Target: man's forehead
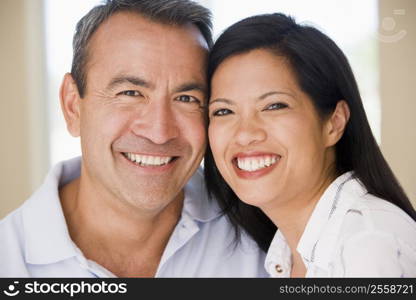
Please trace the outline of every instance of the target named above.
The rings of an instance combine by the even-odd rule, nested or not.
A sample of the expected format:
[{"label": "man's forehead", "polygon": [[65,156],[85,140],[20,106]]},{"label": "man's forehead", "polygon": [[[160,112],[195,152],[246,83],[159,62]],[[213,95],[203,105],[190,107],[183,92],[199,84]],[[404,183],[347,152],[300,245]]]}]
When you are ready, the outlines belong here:
[{"label": "man's forehead", "polygon": [[91,41],[103,39],[108,41],[108,39],[117,39],[118,37],[122,37],[134,39],[145,39],[149,41],[151,37],[155,40],[166,39],[177,39],[186,40],[208,51],[208,45],[203,35],[196,25],[188,23],[189,24],[169,24],[162,21],[154,20],[144,16],[137,12],[132,12],[122,11],[113,14],[97,28],[96,32],[91,36]]},{"label": "man's forehead", "polygon": [[189,84],[205,85],[205,73],[208,51],[203,47],[198,39],[202,35],[196,27],[172,26],[155,23],[139,15],[130,13],[117,13],[99,28],[92,39],[88,50],[87,75],[87,82],[90,71],[94,73],[103,73],[109,75],[100,78],[107,77],[104,82],[94,84],[109,84],[115,80],[121,83],[119,79],[125,77],[135,77],[147,82],[147,86],[154,85],[160,86],[160,82],[170,81],[171,88]]}]

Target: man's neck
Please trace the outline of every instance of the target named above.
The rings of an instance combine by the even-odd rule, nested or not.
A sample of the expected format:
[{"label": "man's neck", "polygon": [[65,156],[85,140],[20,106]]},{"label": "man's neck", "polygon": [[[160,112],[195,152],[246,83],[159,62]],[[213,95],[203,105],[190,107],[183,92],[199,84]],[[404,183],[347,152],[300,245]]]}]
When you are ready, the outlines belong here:
[{"label": "man's neck", "polygon": [[[164,250],[182,211],[183,199],[183,192],[162,210],[154,213],[144,212],[137,209],[126,203],[120,204],[121,199],[101,199],[83,187],[81,180],[77,179],[60,188],[60,198],[71,238],[87,258],[98,263],[120,277],[151,277],[155,274]],[[116,205],[106,205],[112,202]]]}]

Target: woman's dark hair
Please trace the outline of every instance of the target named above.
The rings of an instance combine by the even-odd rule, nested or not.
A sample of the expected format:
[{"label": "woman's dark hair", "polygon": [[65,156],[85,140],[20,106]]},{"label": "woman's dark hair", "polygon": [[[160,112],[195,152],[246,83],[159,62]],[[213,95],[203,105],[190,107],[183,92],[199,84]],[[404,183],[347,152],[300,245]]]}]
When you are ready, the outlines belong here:
[{"label": "woman's dark hair", "polygon": [[[336,170],[339,175],[348,171],[354,171],[355,176],[365,186],[369,193],[395,204],[416,220],[416,213],[407,197],[384,158],[371,131],[353,73],[346,57],[333,41],[320,31],[312,27],[298,24],[292,18],[285,15],[276,13],[250,17],[238,22],[225,30],[217,40],[210,55],[208,73],[210,80],[220,64],[229,57],[256,49],[266,49],[279,56],[285,57],[291,66],[300,87],[311,99],[319,115],[324,118],[331,114],[340,100],[346,100],[350,110],[350,118],[342,137],[335,146],[336,162]],[[259,208],[246,204],[240,200],[227,184],[216,167],[210,146],[208,148],[204,159],[206,185],[210,195],[215,197],[233,224],[238,242],[241,235],[240,225],[255,241],[266,252],[277,228]]]}]

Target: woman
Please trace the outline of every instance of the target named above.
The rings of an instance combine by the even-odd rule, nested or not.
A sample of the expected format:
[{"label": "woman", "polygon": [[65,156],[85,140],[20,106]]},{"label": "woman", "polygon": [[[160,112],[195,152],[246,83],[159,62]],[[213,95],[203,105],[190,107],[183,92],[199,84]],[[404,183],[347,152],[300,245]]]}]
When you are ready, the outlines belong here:
[{"label": "woman", "polygon": [[268,251],[265,266],[272,277],[297,277],[416,276],[416,233],[415,212],[382,155],[369,126],[355,80],[346,58],[334,42],[315,28],[296,24],[293,19],[281,14],[271,14],[247,18],[231,26],[218,39],[210,55],[209,74],[211,81],[211,95],[208,107],[210,145],[205,158],[205,172],[208,190],[219,202],[235,226],[239,237],[241,227],[257,241],[258,245]]}]

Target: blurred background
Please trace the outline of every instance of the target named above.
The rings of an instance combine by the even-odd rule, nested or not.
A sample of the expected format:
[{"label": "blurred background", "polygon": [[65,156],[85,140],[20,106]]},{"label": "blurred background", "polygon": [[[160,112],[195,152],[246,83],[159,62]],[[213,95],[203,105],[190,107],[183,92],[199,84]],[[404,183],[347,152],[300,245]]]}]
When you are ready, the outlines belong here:
[{"label": "blurred background", "polygon": [[[72,38],[76,22],[90,9],[102,1],[96,0],[0,0],[0,91],[1,95],[0,130],[2,139],[0,162],[0,218],[19,206],[42,182],[49,168],[59,161],[80,155],[79,139],[71,137],[67,131],[59,105],[59,86],[64,74],[70,70],[72,55]],[[212,10],[214,18],[214,37],[218,36],[226,27],[245,17],[261,13],[282,12],[293,16],[297,21],[317,27],[333,39],[347,55],[357,79],[372,130],[386,158],[414,205],[416,201],[416,102],[413,89],[416,85],[416,0],[367,0],[363,1],[329,0],[246,0],[200,0],[199,2]]]}]

